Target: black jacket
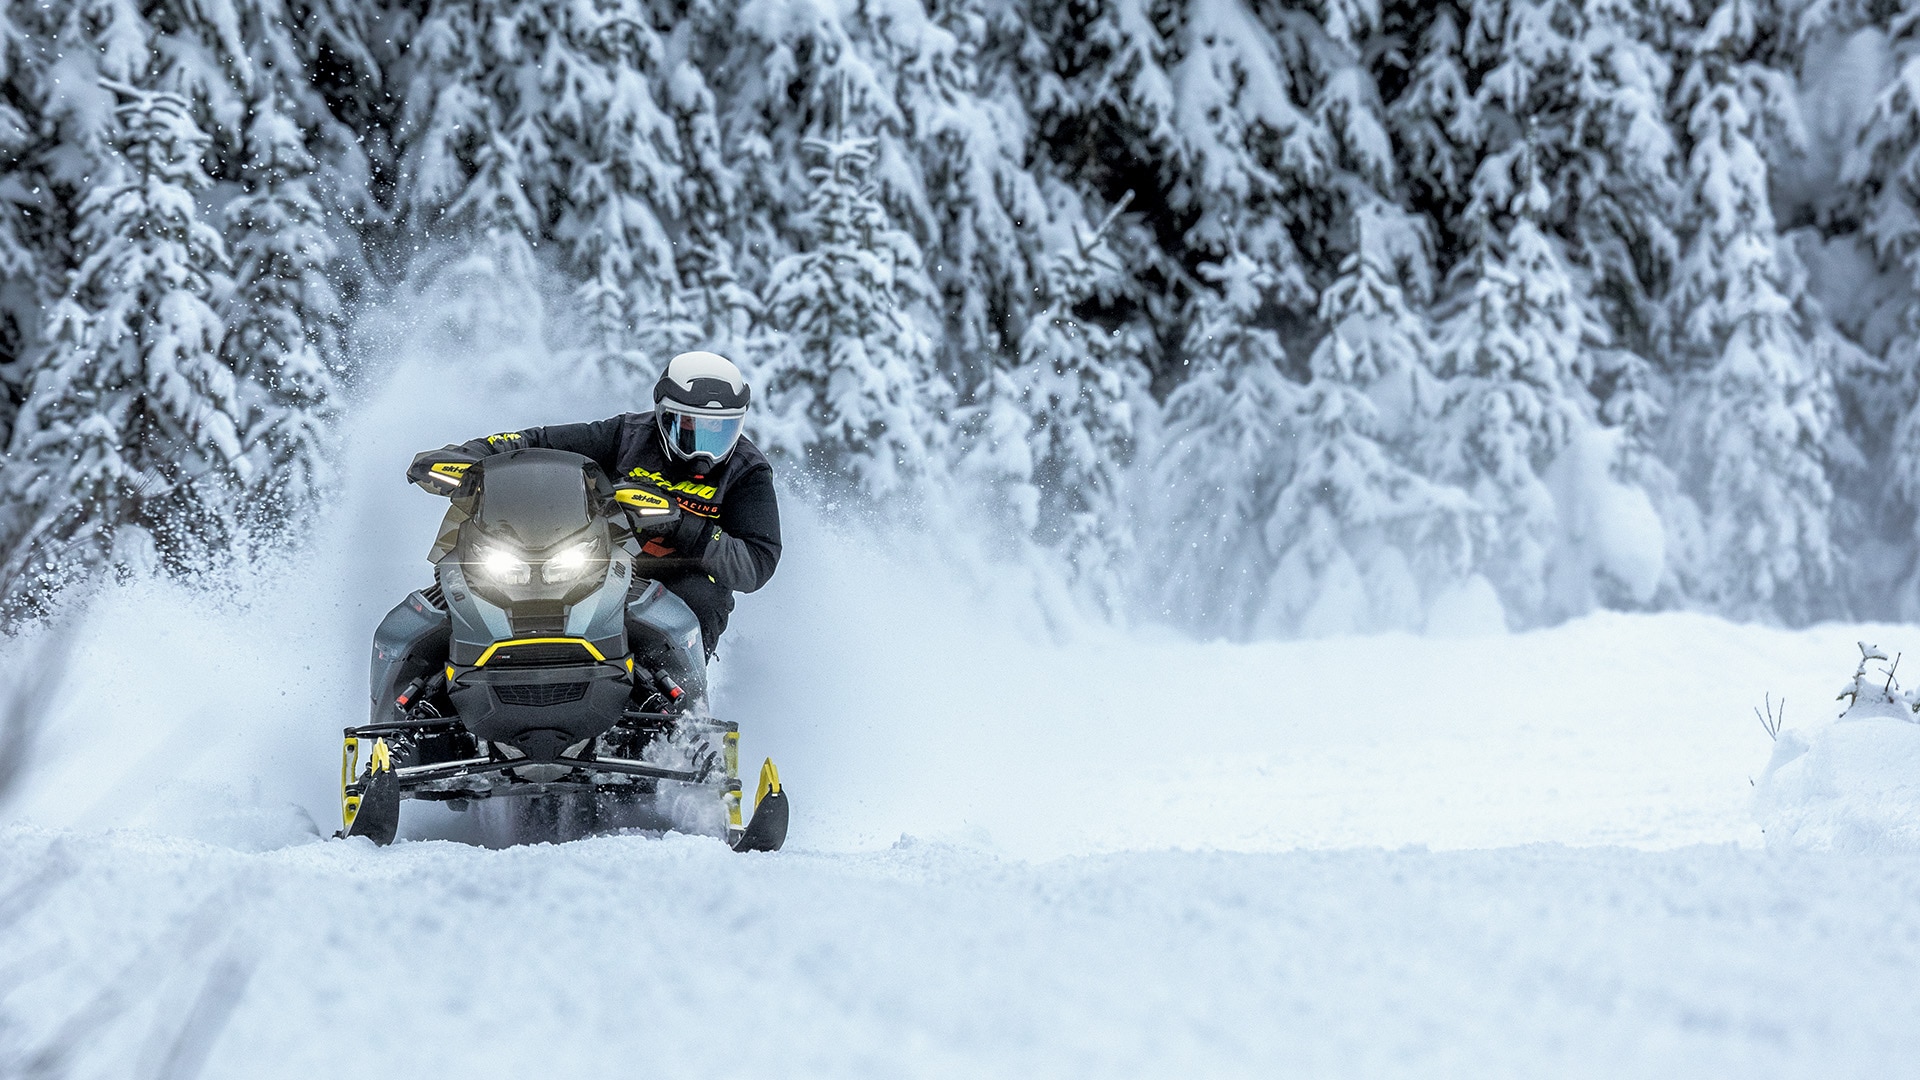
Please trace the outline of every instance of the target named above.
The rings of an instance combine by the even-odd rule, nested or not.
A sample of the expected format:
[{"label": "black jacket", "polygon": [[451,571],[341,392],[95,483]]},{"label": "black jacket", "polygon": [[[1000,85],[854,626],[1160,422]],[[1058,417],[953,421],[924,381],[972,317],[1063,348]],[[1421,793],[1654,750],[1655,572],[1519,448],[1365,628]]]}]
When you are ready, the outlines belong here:
[{"label": "black jacket", "polygon": [[642,559],[654,562],[635,569],[649,578],[671,578],[682,574],[703,573],[728,589],[748,593],[761,588],[773,574],[783,548],[771,466],[760,450],[743,435],[726,459],[705,475],[695,475],[687,462],[670,458],[661,443],[652,412],[625,414],[596,422],[535,427],[472,440],[462,445],[480,457],[533,446],[568,451],[592,458],[617,482],[628,479],[649,480],[673,492],[684,512],[715,521],[721,530],[697,561],[680,557],[656,540],[644,546]]}]

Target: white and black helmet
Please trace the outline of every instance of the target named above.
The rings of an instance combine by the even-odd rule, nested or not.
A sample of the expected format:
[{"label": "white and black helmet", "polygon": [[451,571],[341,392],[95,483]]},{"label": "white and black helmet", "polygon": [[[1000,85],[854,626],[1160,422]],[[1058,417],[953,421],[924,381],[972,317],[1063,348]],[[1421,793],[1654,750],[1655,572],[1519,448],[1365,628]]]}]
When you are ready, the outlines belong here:
[{"label": "white and black helmet", "polygon": [[670,456],[691,462],[709,469],[727,458],[741,434],[751,391],[736,364],[714,352],[697,351],[679,354],[672,359],[654,389],[655,415],[664,447]]}]

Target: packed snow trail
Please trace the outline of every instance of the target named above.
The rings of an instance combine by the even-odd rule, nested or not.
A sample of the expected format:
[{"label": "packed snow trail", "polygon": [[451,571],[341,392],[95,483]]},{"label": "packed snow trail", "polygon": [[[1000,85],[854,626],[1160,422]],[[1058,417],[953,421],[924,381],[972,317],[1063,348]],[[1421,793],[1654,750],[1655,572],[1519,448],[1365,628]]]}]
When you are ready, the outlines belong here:
[{"label": "packed snow trail", "polygon": [[[1033,606],[1022,573],[789,505],[788,551],[772,587],[742,600],[722,655],[719,712],[743,723],[745,761],[776,757],[795,803],[788,851],[737,857],[711,840],[626,836],[493,852],[461,842],[485,816],[408,806],[407,841],[388,849],[318,839],[337,825],[338,729],[363,715],[368,635],[383,611],[428,575],[423,555],[442,504],[399,480],[411,451],[484,431],[599,414],[605,406],[530,406],[508,394],[446,410],[422,376],[357,413],[348,495],[302,564],[237,569],[206,589],[143,580],[111,592],[65,629],[74,661],[45,708],[37,747],[0,823],[0,1077],[584,1074],[862,1076],[1888,1075],[1912,1060],[1920,1011],[1908,990],[1920,949],[1920,859],[1782,854],[1761,849],[1750,794],[1771,748],[1748,709],[1768,690],[1808,724],[1824,717],[1861,636],[1898,649],[1910,628],[1829,626],[1793,633],[1686,615],[1599,615],[1528,635],[1226,644],[1080,624]],[[14,642],[0,664],[45,661]]]},{"label": "packed snow trail", "polygon": [[1773,857],[1725,846],[1663,852],[1542,846],[1473,852],[1136,853],[1029,863],[955,847],[910,843],[868,854],[737,857],[712,841],[616,837],[487,853],[451,844],[309,844],[257,856],[149,837],[0,833],[0,955],[15,989],[4,998],[0,1074],[41,1059],[51,1076],[354,1077],[699,1076],[893,1077],[1896,1076],[1920,1051],[1911,974],[1920,963],[1920,861]]}]

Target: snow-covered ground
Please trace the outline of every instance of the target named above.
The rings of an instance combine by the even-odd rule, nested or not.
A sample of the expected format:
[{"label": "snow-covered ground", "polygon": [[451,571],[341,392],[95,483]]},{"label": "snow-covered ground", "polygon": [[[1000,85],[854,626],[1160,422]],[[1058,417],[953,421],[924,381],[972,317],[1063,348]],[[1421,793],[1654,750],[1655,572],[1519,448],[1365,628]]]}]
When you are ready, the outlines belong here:
[{"label": "snow-covered ground", "polygon": [[[860,855],[799,849],[764,858],[738,858],[711,841],[616,838],[494,852],[435,841],[385,850],[318,842],[257,855],[151,837],[11,832],[4,835],[5,1066],[17,1075],[237,1077],[396,1076],[1214,1077],[1219,1076],[1897,1076],[1920,1051],[1911,974],[1920,960],[1920,861],[1771,856],[1722,844],[1667,852],[1534,846],[1486,851],[1140,852],[1027,863],[980,849],[912,841]],[[50,1055],[68,1070],[33,1073],[28,1054]]]},{"label": "snow-covered ground", "polygon": [[[355,476],[310,565],[240,572],[213,594],[148,581],[111,593],[66,630],[74,646],[0,830],[0,1076],[633,1075],[688,1076],[1892,1076],[1920,1049],[1920,859],[1865,843],[1837,853],[1767,849],[1752,800],[1773,748],[1749,711],[1765,692],[1788,698],[1788,723],[1818,742],[1862,637],[1893,650],[1920,641],[1913,628],[1832,626],[1791,633],[1686,615],[1600,615],[1523,636],[1227,644],[1083,625],[1033,609],[1014,571],[942,563],[942,547],[882,541],[792,506],[786,562],[768,591],[743,599],[723,654],[720,711],[743,723],[745,760],[778,759],[796,807],[787,851],[738,857],[710,840],[625,836],[497,852],[461,843],[467,819],[408,808],[407,841],[389,849],[319,840],[337,824],[338,728],[361,715],[367,635],[385,607],[422,580],[437,504],[399,482],[399,462],[420,445],[589,410],[514,411],[510,396],[409,427],[413,395],[397,392],[362,411]],[[12,643],[0,660],[17,682],[32,643]]]}]

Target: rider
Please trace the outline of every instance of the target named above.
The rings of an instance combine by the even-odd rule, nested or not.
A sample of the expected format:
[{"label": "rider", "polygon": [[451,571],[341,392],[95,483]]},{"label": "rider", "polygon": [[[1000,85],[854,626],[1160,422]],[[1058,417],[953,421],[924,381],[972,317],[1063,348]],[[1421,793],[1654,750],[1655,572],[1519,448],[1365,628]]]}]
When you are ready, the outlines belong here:
[{"label": "rider", "polygon": [[472,440],[462,446],[480,457],[533,446],[568,451],[594,459],[615,481],[646,480],[673,493],[683,513],[669,533],[649,538],[635,567],[636,580],[655,579],[686,602],[698,618],[707,655],[711,658],[734,605],[733,592],[755,592],[771,578],[783,547],[771,467],[762,452],[741,433],[751,390],[736,365],[718,353],[699,351],[675,355],[654,388],[654,411],[624,414],[596,422],[528,428]]}]

